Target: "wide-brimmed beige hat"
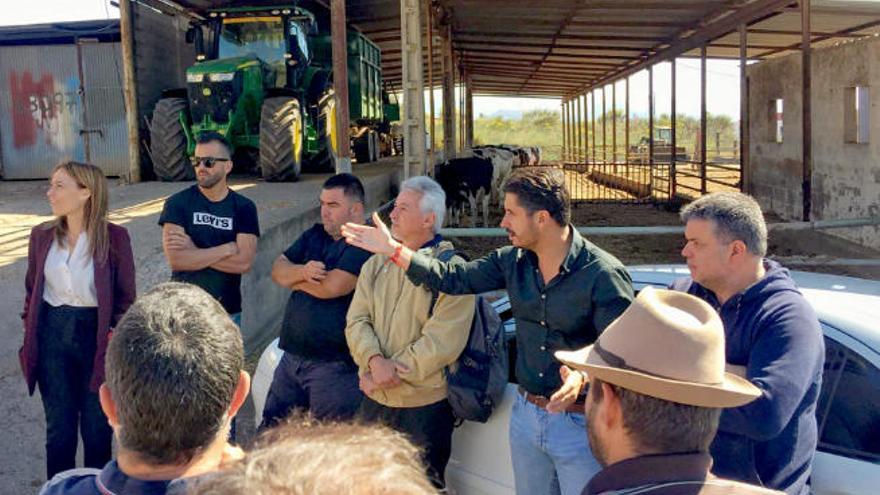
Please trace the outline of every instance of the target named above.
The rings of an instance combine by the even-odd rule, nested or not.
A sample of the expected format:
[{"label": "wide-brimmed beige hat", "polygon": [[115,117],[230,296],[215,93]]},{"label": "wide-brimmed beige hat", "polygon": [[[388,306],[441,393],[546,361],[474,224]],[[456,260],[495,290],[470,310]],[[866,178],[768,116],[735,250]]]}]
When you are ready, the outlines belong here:
[{"label": "wide-brimmed beige hat", "polygon": [[623,313],[605,329],[595,344],[576,351],[556,351],[555,356],[566,365],[584,371],[590,376],[641,394],[682,404],[717,408],[736,407],[750,402],[760,396],[761,390],[745,379],[725,371],[725,342],[722,322],[713,308],[701,299],[681,292],[646,287]]}]

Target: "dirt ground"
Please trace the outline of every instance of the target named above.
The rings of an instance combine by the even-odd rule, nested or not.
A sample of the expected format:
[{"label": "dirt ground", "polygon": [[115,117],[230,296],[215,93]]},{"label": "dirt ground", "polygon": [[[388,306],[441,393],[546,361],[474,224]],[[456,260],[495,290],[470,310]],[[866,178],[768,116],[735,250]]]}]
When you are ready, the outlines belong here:
[{"label": "dirt ground", "polygon": [[[18,362],[18,351],[22,343],[22,325],[19,315],[23,306],[28,236],[31,228],[51,218],[51,212],[45,198],[46,181],[0,181],[0,299],[0,398],[0,443],[3,447],[0,459],[0,495],[35,493],[45,480],[44,442],[45,438],[45,421],[38,393],[29,398]],[[110,184],[110,220],[125,226],[130,233],[137,271],[137,289],[140,294],[171,276],[162,252],[160,229],[156,223],[165,199],[170,195],[187,187],[191,183],[171,183],[150,182],[134,185]],[[328,175],[310,173],[297,183],[265,183],[246,178],[233,178],[232,188],[255,200],[263,229],[272,222],[272,215],[303,202],[314,203],[320,184]],[[239,427],[240,438],[248,439],[253,433],[253,422],[245,420]],[[247,419],[254,417],[252,411],[242,411]]]}]

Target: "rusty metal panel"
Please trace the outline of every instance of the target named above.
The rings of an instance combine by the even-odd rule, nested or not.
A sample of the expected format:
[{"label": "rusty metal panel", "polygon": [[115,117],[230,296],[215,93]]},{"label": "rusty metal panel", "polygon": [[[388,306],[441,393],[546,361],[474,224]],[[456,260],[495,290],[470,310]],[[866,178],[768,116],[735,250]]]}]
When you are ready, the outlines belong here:
[{"label": "rusty metal panel", "polygon": [[3,165],[2,176],[7,179],[47,178],[55,164],[62,158],[85,159],[83,143],[79,136],[79,131],[82,120],[82,103],[78,91],[80,80],[78,75],[76,47],[72,45],[50,45],[46,46],[0,46],[0,151]]},{"label": "rusty metal panel", "polygon": [[121,48],[118,43],[84,43],[80,44],[84,87],[84,117],[82,129],[83,146],[90,162],[102,169],[107,176],[124,176],[128,171],[129,164],[128,149],[128,133],[123,95]]}]

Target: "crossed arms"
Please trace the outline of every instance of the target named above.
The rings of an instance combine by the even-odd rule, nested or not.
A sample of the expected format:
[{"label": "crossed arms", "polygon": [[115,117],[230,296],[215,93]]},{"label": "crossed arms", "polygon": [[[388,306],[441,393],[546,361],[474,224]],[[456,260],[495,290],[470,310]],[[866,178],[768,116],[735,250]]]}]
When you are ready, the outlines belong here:
[{"label": "crossed arms", "polygon": [[163,250],[172,270],[177,271],[197,271],[209,267],[222,272],[234,274],[242,274],[248,272],[252,265],[256,254],[257,236],[252,234],[238,233],[235,241],[208,248],[198,248],[180,225],[169,223],[163,224],[162,239]]}]

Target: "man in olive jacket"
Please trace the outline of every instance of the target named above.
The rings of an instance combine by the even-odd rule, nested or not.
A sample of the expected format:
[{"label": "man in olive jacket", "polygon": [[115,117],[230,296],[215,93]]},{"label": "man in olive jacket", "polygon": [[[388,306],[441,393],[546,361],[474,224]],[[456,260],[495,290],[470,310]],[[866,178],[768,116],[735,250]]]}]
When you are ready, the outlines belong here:
[{"label": "man in olive jacket", "polygon": [[[443,487],[445,468],[450,456],[454,417],[447,396],[447,384],[443,369],[458,358],[466,344],[475,306],[475,296],[451,296],[441,293],[435,297],[431,289],[408,281],[403,269],[393,262],[398,253],[374,255],[363,265],[347,316],[346,339],[353,359],[359,368],[360,386],[366,396],[357,414],[362,421],[382,423],[408,435],[415,444],[423,449],[429,475],[436,487]],[[403,183],[391,215],[393,236],[403,245],[431,257],[452,249],[452,244],[441,239],[437,232],[442,224],[445,208],[445,193],[431,178],[421,176],[409,179]]]}]

